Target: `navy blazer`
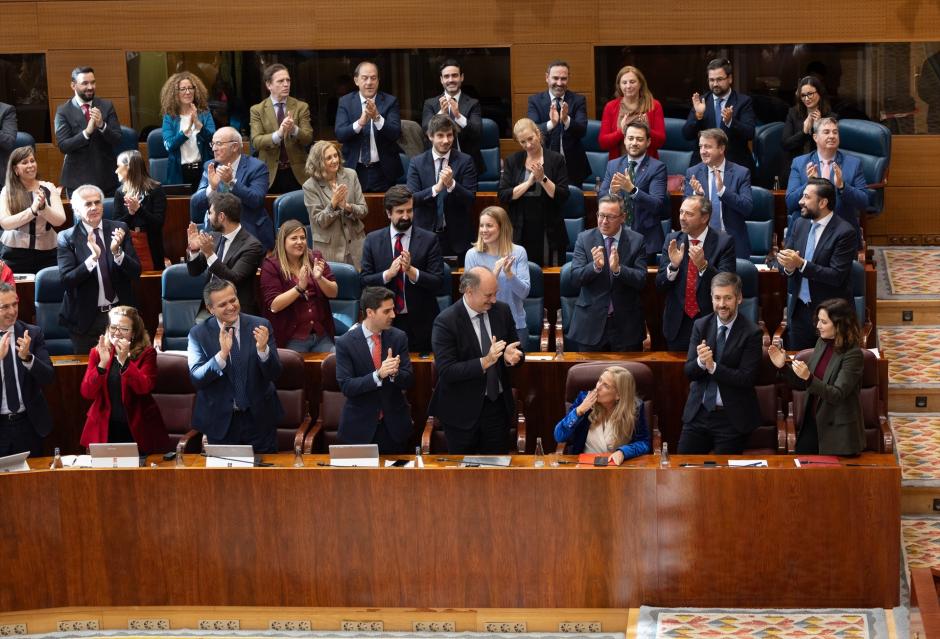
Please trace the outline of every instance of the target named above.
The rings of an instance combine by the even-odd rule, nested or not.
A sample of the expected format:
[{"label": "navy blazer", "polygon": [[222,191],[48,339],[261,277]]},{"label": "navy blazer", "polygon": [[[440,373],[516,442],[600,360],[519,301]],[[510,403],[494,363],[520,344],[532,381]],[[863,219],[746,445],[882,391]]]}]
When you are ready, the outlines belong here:
[{"label": "navy blazer", "polygon": [[95,97],[91,104],[100,110],[106,126],[104,130],[96,129],[87,140],[84,136],[83,131],[87,124],[83,111],[73,103],[73,97],[58,107],[55,116],[55,135],[58,148],[65,156],[62,167],[61,178],[61,185],[65,187],[69,196],[79,185],[92,184],[102,189],[107,197],[112,195],[119,183],[115,174],[116,156],[116,148],[122,139],[121,127],[111,100]]},{"label": "navy blazer", "polygon": [[571,266],[572,280],[581,289],[569,325],[568,338],[587,347],[598,344],[603,338],[609,307],[612,301],[618,330],[627,344],[639,344],[645,339],[645,326],[642,293],[646,285],[646,251],[640,234],[622,225],[618,239],[618,252],[621,267],[618,275],[611,274],[608,262],[600,272],[595,271],[591,251],[594,246],[605,247],[604,237],[597,228],[589,229],[580,233],[577,239]]},{"label": "navy blazer", "polygon": [[[686,281],[689,261],[689,240],[687,235],[681,231],[673,231],[666,237],[662,250],[655,286],[666,296],[663,320],[663,333],[667,340],[673,341],[679,334],[684,313]],[[719,272],[736,272],[736,262],[734,244],[734,239],[726,233],[710,228],[706,236],[703,249],[708,266],[704,272],[699,274],[696,291],[696,297],[701,316],[713,312],[710,288],[712,278]],[[668,246],[673,238],[679,245],[686,244],[686,250],[677,275],[671,282],[667,276],[667,269],[669,265]]]},{"label": "navy blazer", "polygon": [[697,364],[697,347],[703,340],[716,353],[718,327],[716,314],[712,313],[697,319],[693,326],[684,374],[691,380],[691,386],[683,414],[683,423],[689,423],[694,419],[703,401],[705,391],[710,380],[717,383],[722,402],[731,423],[740,434],[751,433],[760,423],[760,411],[755,389],[762,357],[762,331],[758,326],[739,313],[727,335],[721,358],[716,361],[715,373],[711,374]]},{"label": "navy blazer", "polygon": [[[482,135],[482,110],[479,100],[471,97],[465,91],[461,91],[458,105],[459,113],[467,119],[467,127],[460,128],[458,124],[457,143],[461,152],[471,156],[478,173],[485,172],[485,164],[480,150]],[[421,128],[425,136],[431,118],[440,112],[440,98],[442,94],[427,99],[423,105]],[[429,148],[429,142],[426,138],[426,148]]]},{"label": "navy blazer", "polygon": [[[165,113],[162,125],[162,138],[168,157],[166,176],[165,184],[179,184],[183,183],[181,159],[181,147],[189,139],[180,129],[180,116],[172,116]],[[196,141],[200,157],[203,162],[214,157],[209,145],[216,130],[215,122],[209,110],[198,112],[197,116],[203,126],[197,134]]]},{"label": "navy blazer", "polygon": [[[224,370],[218,366],[215,356],[220,351],[219,340],[220,325],[214,315],[190,329],[188,337],[188,362],[191,381],[196,390],[196,396],[192,419],[192,427],[214,439],[223,439],[228,431],[233,411],[234,397],[228,364]],[[239,323],[240,360],[246,372],[246,377],[250,412],[254,429],[260,433],[275,429],[283,416],[283,409],[274,384],[282,370],[271,325],[266,319],[241,313]],[[259,326],[266,326],[270,336],[268,344],[269,355],[265,363],[259,359],[252,330]]]},{"label": "navy blazer", "polygon": [[414,225],[426,230],[434,231],[437,217],[437,199],[444,197],[444,214],[446,225],[444,232],[451,248],[460,256],[464,255],[475,237],[475,230],[471,225],[471,214],[477,189],[477,173],[472,158],[452,148],[448,162],[454,173],[455,186],[452,192],[443,191],[434,197],[431,191],[437,181],[436,177],[437,171],[432,151],[428,150],[412,158],[408,169],[407,186],[414,195]]},{"label": "navy blazer", "polygon": [[[394,184],[403,173],[398,142],[401,135],[401,119],[398,101],[394,96],[380,91],[376,95],[374,99],[378,112],[385,119],[381,129],[373,129],[381,169],[390,183]],[[359,90],[347,94],[339,99],[335,127],[336,139],[342,143],[342,154],[346,166],[355,170],[359,160],[361,147],[366,137],[363,130],[356,134],[352,125],[362,116],[362,106]]]},{"label": "navy blazer", "polygon": [[[40,437],[44,437],[51,432],[53,425],[48,405],[44,397],[41,387],[52,383],[55,375],[53,365],[45,344],[43,331],[40,327],[17,320],[13,327],[14,336],[9,344],[16,367],[20,393],[27,416],[33,429]],[[16,339],[21,338],[25,331],[29,331],[30,341],[29,351],[34,357],[32,365],[28,370],[16,354]]]},{"label": "navy blazer", "polygon": [[[728,137],[726,152],[727,159],[752,171],[754,170],[754,162],[748,144],[755,136],[756,118],[751,98],[732,89],[723,107],[732,106],[734,110],[730,127],[722,122],[720,127]],[[715,128],[715,96],[709,89],[701,93],[706,103],[706,111],[701,121],[696,118],[694,108],[691,109],[682,130],[685,139],[697,141],[693,151],[690,167],[702,161],[697,148],[698,133],[706,129]]]},{"label": "navy blazer", "polygon": [[381,412],[390,435],[396,442],[407,442],[413,431],[412,413],[404,392],[414,384],[413,373],[409,355],[408,338],[404,332],[394,327],[382,332],[382,359],[386,359],[389,349],[400,358],[399,371],[395,378],[389,377],[382,380],[381,386],[376,386],[373,376],[375,370],[370,347],[360,324],[356,324],[347,332],[336,339],[336,379],[346,399],[341,415],[338,433],[340,442],[354,444],[367,444],[372,442]]},{"label": "navy blazer", "polygon": [[[734,238],[736,258],[750,259],[751,250],[745,221],[750,215],[753,208],[750,177],[750,171],[746,168],[726,160],[723,181],[725,189],[724,194],[720,196],[722,221],[724,225],[724,230]],[[710,176],[708,168],[703,162],[689,168],[686,172],[684,193],[686,197],[694,194],[689,179],[694,176],[703,187],[706,199],[708,197]],[[713,210],[712,217],[717,214]]]},{"label": "navy blazer", "polygon": [[[835,214],[849,223],[860,237],[860,219],[869,205],[867,186],[859,159],[853,155],[837,151],[835,161],[842,169],[844,188],[836,191],[836,203],[830,203],[830,209],[834,210]],[[807,154],[792,159],[787,187],[786,202],[791,224],[800,214],[800,207],[799,203],[808,180],[806,173],[806,167],[810,162],[816,166],[818,177],[822,174],[817,150]]]},{"label": "navy blazer", "polygon": [[6,103],[0,102],[0,184],[4,184],[6,167],[8,160],[10,154],[16,145],[17,123],[16,111],[14,106]]},{"label": "navy blazer", "polygon": [[[260,242],[267,251],[274,248],[274,229],[272,219],[263,206],[268,190],[269,172],[265,163],[251,156],[242,155],[239,161],[233,185],[229,191],[241,200],[241,225]],[[215,162],[211,159],[205,163],[203,174],[198,189],[191,199],[190,208],[191,219],[195,221],[205,220],[208,214],[209,204],[206,190],[208,186],[208,165]],[[209,225],[206,219],[204,226],[209,230]]]},{"label": "navy blazer", "polygon": [[[187,271],[192,276],[199,276],[208,269],[212,277],[216,277],[229,281],[235,286],[242,313],[256,314],[260,310],[256,300],[256,291],[258,287],[257,272],[265,257],[265,249],[243,226],[225,250],[223,259],[216,259],[210,267],[205,256],[200,250],[191,261],[187,255]],[[217,247],[222,234],[217,232],[212,232],[213,245]]]},{"label": "navy blazer", "polygon": [[[83,262],[92,254],[87,244],[87,233],[82,222],[78,222],[72,227],[59,232],[57,238],[57,263],[65,292],[59,317],[60,325],[75,333],[83,334],[87,332],[98,315],[98,293],[99,289],[97,268],[89,271]],[[109,269],[110,278],[117,297],[115,304],[136,306],[131,283],[141,275],[141,266],[126,223],[102,219],[100,225],[105,246],[98,264],[106,263]],[[126,232],[121,246],[124,256],[120,265],[116,264],[110,249],[111,235],[116,228],[121,228]]]},{"label": "navy blazer", "polygon": [[[634,181],[637,191],[633,197],[634,205],[634,218],[631,228],[643,236],[645,249],[648,255],[657,253],[661,249],[664,237],[661,221],[668,200],[667,187],[667,168],[661,161],[646,155],[635,169]],[[609,193],[613,176],[617,173],[627,174],[630,157],[624,155],[608,162],[604,180],[598,192],[602,195]],[[615,194],[622,198],[625,202],[631,197],[627,192],[621,190]]]},{"label": "navy blazer", "polygon": [[567,129],[560,123],[550,133],[547,129],[547,124],[550,120],[551,103],[547,89],[528,98],[527,117],[535,122],[541,130],[545,148],[558,152],[562,150],[566,160],[569,183],[580,187],[590,172],[590,167],[581,141],[586,132],[588,122],[586,101],[583,95],[568,91],[562,100],[568,104],[570,123]]}]

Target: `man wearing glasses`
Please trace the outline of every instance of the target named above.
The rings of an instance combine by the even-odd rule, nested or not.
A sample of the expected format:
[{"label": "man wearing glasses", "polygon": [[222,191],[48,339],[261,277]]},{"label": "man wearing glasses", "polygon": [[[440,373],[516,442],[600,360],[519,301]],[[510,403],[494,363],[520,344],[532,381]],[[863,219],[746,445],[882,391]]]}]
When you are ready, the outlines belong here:
[{"label": "man wearing glasses", "polygon": [[242,205],[241,225],[262,244],[267,251],[274,247],[274,232],[273,223],[263,206],[269,183],[269,171],[264,162],[242,153],[242,139],[240,133],[232,127],[223,127],[215,132],[211,145],[214,158],[206,163],[205,170],[198,189],[191,199],[190,212],[192,221],[206,220],[210,196],[215,193],[231,193],[238,197]]}]

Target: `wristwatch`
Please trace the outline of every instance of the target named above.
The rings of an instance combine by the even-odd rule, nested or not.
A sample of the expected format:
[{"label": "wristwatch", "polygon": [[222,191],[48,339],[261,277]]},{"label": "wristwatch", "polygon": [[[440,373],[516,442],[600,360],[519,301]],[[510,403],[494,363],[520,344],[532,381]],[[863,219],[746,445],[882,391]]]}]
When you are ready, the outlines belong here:
[{"label": "wristwatch", "polygon": [[541,180],[542,183],[547,183],[549,179],[548,178],[547,176],[543,176],[543,178]]}]

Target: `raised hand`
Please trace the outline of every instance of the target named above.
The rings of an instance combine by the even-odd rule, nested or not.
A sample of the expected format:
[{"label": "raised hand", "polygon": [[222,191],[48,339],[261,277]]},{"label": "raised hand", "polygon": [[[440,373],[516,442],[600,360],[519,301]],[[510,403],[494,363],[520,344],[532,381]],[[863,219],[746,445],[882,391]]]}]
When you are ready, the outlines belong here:
[{"label": "raised hand", "polygon": [[507,365],[512,366],[518,363],[522,357],[522,352],[519,347],[521,342],[517,341],[507,345],[503,353],[504,360]]},{"label": "raised hand", "polygon": [[217,191],[221,181],[221,177],[217,169],[217,166],[215,162],[210,162],[207,168],[207,177],[209,188],[213,191]]},{"label": "raised hand", "polygon": [[787,360],[786,353],[776,344],[771,344],[768,348],[768,355],[771,361],[776,368],[781,368],[785,365]]},{"label": "raised hand", "polygon": [[727,106],[722,109],[722,120],[725,126],[730,126],[733,115],[733,106]]},{"label": "raised hand", "polygon": [[702,341],[697,347],[697,355],[706,368],[710,368],[714,362],[712,349],[707,344],[705,340]]},{"label": "raised hand", "polygon": [[194,253],[200,250],[200,244],[199,239],[200,233],[198,228],[194,222],[190,222],[187,228],[187,247],[190,252]]},{"label": "raised hand", "polygon": [[592,409],[596,402],[598,393],[597,387],[588,392],[582,402],[577,406],[576,411],[579,416],[583,416]]},{"label": "raised hand", "polygon": [[800,360],[794,359],[791,363],[791,367],[793,371],[800,379],[804,380],[808,380],[811,374],[809,369],[806,363]]},{"label": "raised hand", "polygon": [[313,261],[312,278],[314,280],[319,280],[322,276],[326,268],[326,264],[324,260],[317,258]]},{"label": "raised hand", "polygon": [[491,336],[491,346],[487,354],[484,358],[486,362],[485,369],[494,364],[495,364],[502,355],[506,347],[506,342],[503,340],[497,340],[495,336]]},{"label": "raised hand", "polygon": [[111,347],[106,336],[105,335],[101,335],[95,348],[98,354],[101,367],[105,368],[110,361],[112,352]]},{"label": "raised hand", "polygon": [[807,177],[810,178],[818,177],[818,170],[816,165],[809,161],[806,165],[805,170]]},{"label": "raised hand", "polygon": [[131,215],[135,215],[140,207],[140,201],[136,197],[126,196],[125,195],[124,200],[125,206],[127,207],[128,211]]},{"label": "raised hand", "polygon": [[129,355],[130,340],[122,337],[118,337],[113,340],[114,350],[114,354],[119,364],[123,366]]},{"label": "raised hand", "polygon": [[125,236],[125,230],[119,227],[114,229],[111,240],[110,245],[110,249],[112,253],[116,255],[120,252],[122,243]]},{"label": "raised hand", "polygon": [[616,246],[612,246],[610,252],[609,261],[610,271],[615,274],[619,273],[620,269],[619,258],[619,254]]},{"label": "raised hand", "polygon": [[693,174],[689,179],[689,183],[690,187],[695,195],[702,196],[704,195],[704,189],[702,185]]},{"label": "raised hand", "polygon": [[269,332],[266,326],[262,325],[254,327],[253,334],[256,344],[257,351],[261,353],[265,351],[268,345],[269,337]]},{"label": "raised hand", "polygon": [[680,267],[685,255],[685,244],[677,244],[677,243],[674,237],[670,242],[667,248],[667,252],[672,265],[676,270]]},{"label": "raised hand", "polygon": [[721,191],[724,187],[722,178],[721,173],[716,167],[713,172],[715,179],[715,183],[716,191]]},{"label": "raised hand", "polygon": [[29,347],[30,349],[31,340],[28,330],[25,330],[23,336],[16,339],[17,356],[23,361],[27,361],[31,358]]},{"label": "raised hand", "polygon": [[594,269],[597,271],[603,270],[605,262],[605,252],[603,246],[595,246],[591,248],[591,251]]},{"label": "raised hand", "polygon": [[400,364],[400,356],[393,355],[392,349],[388,348],[387,357],[383,360],[377,372],[381,379],[388,377],[397,375]]},{"label": "raised hand", "polygon": [[697,245],[693,245],[689,247],[689,259],[701,273],[708,266],[704,255],[704,248],[702,244]]},{"label": "raised hand", "polygon": [[704,116],[706,108],[706,104],[704,100],[698,92],[692,94],[692,105],[696,115],[697,119],[702,119]]},{"label": "raised hand", "polygon": [[229,356],[234,338],[233,334],[234,330],[233,327],[225,326],[223,325],[220,329],[219,337],[220,349],[219,353],[223,360]]},{"label": "raised hand", "polygon": [[45,194],[42,190],[33,193],[33,200],[30,207],[31,211],[34,216],[37,215],[40,210],[44,209],[46,205],[46,201]]},{"label": "raised hand", "polygon": [[559,120],[560,114],[558,110],[555,105],[554,99],[551,103],[549,115],[551,123],[552,121],[553,126],[557,126]]},{"label": "raised hand", "polygon": [[101,253],[101,249],[98,245],[95,238],[94,233],[90,233],[87,238],[86,242],[89,250],[96,260],[100,259]]},{"label": "raised hand", "polygon": [[834,185],[837,189],[842,189],[844,186],[843,173],[841,168],[839,164],[833,162],[831,169],[831,175],[832,181]]}]

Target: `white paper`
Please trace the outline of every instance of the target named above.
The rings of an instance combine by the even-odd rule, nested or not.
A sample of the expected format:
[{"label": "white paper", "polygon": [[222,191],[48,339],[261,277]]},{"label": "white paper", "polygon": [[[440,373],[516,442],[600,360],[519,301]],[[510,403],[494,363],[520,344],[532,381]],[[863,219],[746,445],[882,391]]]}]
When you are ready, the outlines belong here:
[{"label": "white paper", "polygon": [[99,457],[91,458],[91,462],[90,466],[93,468],[136,468],[140,467],[140,461],[138,456],[132,457]]},{"label": "white paper", "polygon": [[768,463],[767,460],[741,460],[736,459],[732,460],[728,460],[728,467],[768,467]]},{"label": "white paper", "polygon": [[92,468],[92,459],[90,455],[65,455],[61,457],[63,467],[68,468],[72,467],[77,468]]},{"label": "white paper", "polygon": [[251,467],[254,465],[254,457],[239,457],[223,458],[211,456],[207,456],[206,461],[206,468],[223,468],[240,467],[238,468]]}]

